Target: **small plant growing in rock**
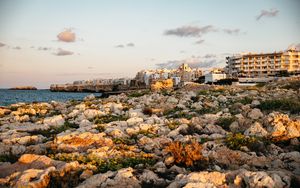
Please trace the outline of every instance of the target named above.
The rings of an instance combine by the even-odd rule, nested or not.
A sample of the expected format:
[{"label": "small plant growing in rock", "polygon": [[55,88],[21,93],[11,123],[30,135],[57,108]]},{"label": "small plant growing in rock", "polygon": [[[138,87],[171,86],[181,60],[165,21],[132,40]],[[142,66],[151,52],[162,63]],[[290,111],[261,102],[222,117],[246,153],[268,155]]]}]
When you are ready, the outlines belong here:
[{"label": "small plant growing in rock", "polygon": [[145,90],[143,91],[139,91],[133,92],[127,95],[129,98],[138,97],[140,97],[150,93],[149,90]]},{"label": "small plant growing in rock", "polygon": [[97,117],[94,119],[94,123],[97,124],[104,124],[109,123],[115,121],[125,121],[129,118],[127,116],[121,115],[119,116],[115,115],[104,115],[106,116]]},{"label": "small plant growing in rock", "polygon": [[136,140],[131,138],[114,138],[112,139],[114,143],[115,144],[119,144],[132,145],[136,144]]},{"label": "small plant growing in rock", "polygon": [[194,111],[200,115],[209,114],[214,114],[218,112],[218,109],[217,108],[204,107],[204,108],[199,109],[201,110],[196,110]]},{"label": "small plant growing in rock", "polygon": [[237,101],[238,102],[244,104],[242,105],[251,104],[252,100],[253,99],[249,97],[245,97]]},{"label": "small plant growing in rock", "polygon": [[177,127],[181,124],[180,123],[176,121],[172,121],[166,124],[169,128],[171,130],[175,130],[173,129],[179,128]]},{"label": "small plant growing in rock", "polygon": [[207,90],[200,90],[199,92],[198,90],[198,95],[208,95],[209,93],[209,91]]},{"label": "small plant growing in rock", "polygon": [[232,125],[230,124],[234,122],[236,118],[234,117],[222,117],[218,119],[216,123],[218,125],[222,127],[223,129],[228,131],[229,130],[229,126]]},{"label": "small plant growing in rock", "polygon": [[105,130],[105,126],[101,125],[98,125],[95,129],[99,131],[99,133],[106,131]]},{"label": "small plant growing in rock", "polygon": [[241,148],[241,147],[245,146],[252,150],[253,151],[259,151],[263,150],[260,148],[263,147],[266,145],[270,144],[271,143],[267,140],[263,138],[252,136],[246,136],[240,133],[236,133],[238,134],[230,134],[230,135],[226,137],[225,142],[228,148],[235,150],[240,150]]},{"label": "small plant growing in rock", "polygon": [[260,105],[259,106],[260,109],[263,110],[271,111],[274,110],[289,111],[290,113],[295,114],[300,113],[300,104],[299,100],[295,99],[289,99],[285,98],[287,99],[278,99],[268,100],[262,101]]},{"label": "small plant growing in rock", "polygon": [[193,141],[189,144],[185,144],[178,141],[171,143],[170,145],[166,147],[165,151],[171,153],[175,160],[175,163],[188,166],[194,166],[196,162],[204,159],[204,158],[201,153],[202,149],[202,145],[195,141]]}]

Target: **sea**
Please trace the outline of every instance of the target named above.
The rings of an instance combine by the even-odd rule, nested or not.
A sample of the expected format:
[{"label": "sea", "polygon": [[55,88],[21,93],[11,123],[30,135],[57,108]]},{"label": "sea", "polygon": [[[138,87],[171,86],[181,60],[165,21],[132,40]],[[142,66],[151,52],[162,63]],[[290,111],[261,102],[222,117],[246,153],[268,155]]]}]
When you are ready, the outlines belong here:
[{"label": "sea", "polygon": [[16,90],[0,89],[0,106],[8,106],[8,105],[17,103],[22,102],[26,103],[37,102],[49,102],[53,101],[64,102],[70,100],[81,100],[86,96],[92,94],[96,96],[100,96],[103,94],[99,93],[78,92],[51,92],[51,91],[47,89],[39,90]]}]

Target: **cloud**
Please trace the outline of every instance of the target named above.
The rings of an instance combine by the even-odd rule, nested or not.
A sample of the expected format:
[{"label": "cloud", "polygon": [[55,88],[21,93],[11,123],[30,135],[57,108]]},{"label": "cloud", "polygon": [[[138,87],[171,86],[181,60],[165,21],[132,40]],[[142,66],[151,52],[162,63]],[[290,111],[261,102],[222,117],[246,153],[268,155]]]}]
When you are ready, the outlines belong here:
[{"label": "cloud", "polygon": [[193,56],[189,58],[181,60],[174,60],[168,61],[164,63],[159,63],[155,65],[160,68],[175,69],[179,67],[182,63],[186,63],[190,65],[193,68],[197,68],[208,69],[214,67],[224,67],[225,65],[225,57],[222,55],[218,55],[208,54],[204,56]]},{"label": "cloud", "polygon": [[215,54],[207,54],[202,57],[204,58],[216,58],[218,56]]},{"label": "cloud", "polygon": [[240,34],[241,30],[240,32],[240,29],[223,29],[224,32],[230,35],[236,35]]},{"label": "cloud", "polygon": [[127,47],[134,47],[136,45],[133,43],[127,43]]},{"label": "cloud", "polygon": [[58,40],[64,42],[75,42],[76,38],[76,35],[73,31],[72,33],[72,29],[66,29],[66,30],[62,32],[57,35]]},{"label": "cloud", "polygon": [[47,51],[52,49],[49,47],[39,47],[38,50]]},{"label": "cloud", "polygon": [[197,41],[196,40],[195,44],[202,44],[205,40],[202,39]]},{"label": "cloud", "polygon": [[172,35],[180,37],[199,37],[209,32],[214,32],[218,30],[214,28],[215,27],[211,25],[207,25],[202,27],[194,26],[184,26],[173,29],[166,30],[164,33],[164,35]]},{"label": "cloud", "polygon": [[57,52],[55,53],[54,54],[54,55],[59,56],[73,55],[74,53],[70,51],[69,51],[59,48]]},{"label": "cloud", "polygon": [[108,76],[116,74],[119,74],[117,73],[98,73],[82,72],[76,72],[72,73],[60,73],[55,75],[58,76]]},{"label": "cloud", "polygon": [[20,50],[21,50],[21,47],[20,46],[16,46],[14,47],[13,48],[13,49]]},{"label": "cloud", "polygon": [[299,51],[300,51],[300,43],[295,43],[297,44],[292,44],[288,46],[288,49],[295,49]]},{"label": "cloud", "polygon": [[90,66],[89,65],[88,69],[94,69],[94,67]]},{"label": "cloud", "polygon": [[0,47],[4,47],[6,44],[0,42]]},{"label": "cloud", "polygon": [[256,15],[256,19],[258,22],[261,18],[266,17],[276,17],[278,15],[279,11],[280,10],[275,9],[272,9],[268,10],[261,10],[261,12],[257,17]]},{"label": "cloud", "polygon": [[126,47],[122,44],[118,44],[120,45],[117,45],[114,47],[118,48],[122,48]]},{"label": "cloud", "polygon": [[127,45],[123,44],[121,44],[114,46],[117,48],[121,48],[130,47],[134,47],[135,45],[135,44],[131,42],[129,43],[125,44]]}]

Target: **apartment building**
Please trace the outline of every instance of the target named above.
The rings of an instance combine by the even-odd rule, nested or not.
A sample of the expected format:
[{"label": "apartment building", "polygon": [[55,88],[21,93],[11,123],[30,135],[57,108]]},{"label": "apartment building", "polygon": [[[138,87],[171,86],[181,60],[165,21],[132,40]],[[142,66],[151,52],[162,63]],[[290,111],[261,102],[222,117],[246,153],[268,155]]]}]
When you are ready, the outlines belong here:
[{"label": "apartment building", "polygon": [[292,74],[300,74],[300,52],[295,49],[291,48],[291,49],[285,51],[270,53],[246,53],[233,56],[225,58],[227,65],[225,69],[227,74],[231,77],[246,77],[250,78],[263,77],[278,76],[289,73]]}]

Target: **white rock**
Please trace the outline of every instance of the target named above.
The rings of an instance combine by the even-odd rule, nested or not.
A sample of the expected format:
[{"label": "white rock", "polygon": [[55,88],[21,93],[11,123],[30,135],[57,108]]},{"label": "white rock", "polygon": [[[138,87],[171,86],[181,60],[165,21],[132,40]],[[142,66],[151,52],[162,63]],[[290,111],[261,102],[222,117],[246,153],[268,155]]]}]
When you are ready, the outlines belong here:
[{"label": "white rock", "polygon": [[264,116],[263,115],[263,114],[260,110],[260,109],[255,108],[253,109],[248,113],[248,117],[252,119],[256,120]]},{"label": "white rock", "polygon": [[11,153],[14,155],[18,155],[22,154],[26,151],[26,147],[22,145],[13,145],[11,148]]},{"label": "white rock", "polygon": [[255,122],[253,125],[244,132],[245,135],[252,136],[257,136],[264,137],[268,135],[268,132],[263,128],[259,122]]},{"label": "white rock", "polygon": [[88,94],[85,98],[84,96],[84,101],[94,100],[96,98],[95,95],[91,94],[89,96]]},{"label": "white rock", "polygon": [[222,103],[223,103],[227,102],[227,98],[225,96],[221,95],[218,96],[218,101]]},{"label": "white rock", "polygon": [[170,103],[177,104],[179,100],[176,98],[172,96],[171,96],[167,99],[167,103]]},{"label": "white rock", "polygon": [[253,100],[251,104],[253,106],[259,106],[260,105],[260,101],[256,100]]},{"label": "white rock", "polygon": [[49,126],[56,127],[64,125],[65,121],[63,117],[61,116],[63,115],[56,115],[58,116],[49,117],[44,119],[44,124]]},{"label": "white rock", "polygon": [[130,126],[136,125],[143,122],[143,118],[135,117],[131,117],[133,118],[129,118],[127,121],[129,127]]},{"label": "white rock", "polygon": [[79,127],[85,127],[93,125],[92,124],[89,120],[85,119],[84,119],[80,122]]},{"label": "white rock", "polygon": [[92,119],[96,117],[97,116],[101,116],[105,115],[105,113],[99,110],[93,109],[88,109],[84,111],[84,114],[87,119]]}]

